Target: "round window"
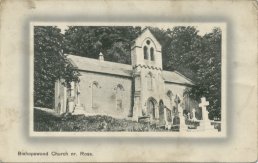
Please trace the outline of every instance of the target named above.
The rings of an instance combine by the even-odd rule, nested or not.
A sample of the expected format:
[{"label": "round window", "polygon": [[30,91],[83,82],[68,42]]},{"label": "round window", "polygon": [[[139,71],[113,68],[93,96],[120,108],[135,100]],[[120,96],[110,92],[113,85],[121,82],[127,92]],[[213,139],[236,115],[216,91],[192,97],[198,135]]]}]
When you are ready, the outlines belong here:
[{"label": "round window", "polygon": [[148,40],[146,42],[148,46],[150,44],[150,40]]}]

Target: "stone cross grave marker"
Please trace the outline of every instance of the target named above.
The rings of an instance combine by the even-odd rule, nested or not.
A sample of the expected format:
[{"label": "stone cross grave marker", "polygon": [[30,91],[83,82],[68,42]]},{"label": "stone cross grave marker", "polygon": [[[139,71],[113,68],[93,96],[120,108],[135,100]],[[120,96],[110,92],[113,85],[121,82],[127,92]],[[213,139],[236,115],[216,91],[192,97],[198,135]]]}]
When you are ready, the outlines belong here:
[{"label": "stone cross grave marker", "polygon": [[200,102],[199,107],[203,108],[202,109],[202,121],[200,121],[200,126],[201,130],[208,131],[217,132],[217,130],[213,128],[215,127],[213,126],[212,126],[210,121],[208,117],[208,110],[207,112],[206,108],[209,104],[209,102],[205,100],[207,99],[204,97],[201,98],[201,104]]},{"label": "stone cross grave marker", "polygon": [[196,109],[194,107],[192,110],[193,115],[192,119],[193,121],[197,121],[196,116],[195,112],[196,114]]},{"label": "stone cross grave marker", "polygon": [[209,120],[206,108],[209,104],[209,102],[205,100],[207,99],[204,97],[201,98],[201,104],[200,102],[199,107],[203,108],[202,109],[202,119],[205,121]]}]

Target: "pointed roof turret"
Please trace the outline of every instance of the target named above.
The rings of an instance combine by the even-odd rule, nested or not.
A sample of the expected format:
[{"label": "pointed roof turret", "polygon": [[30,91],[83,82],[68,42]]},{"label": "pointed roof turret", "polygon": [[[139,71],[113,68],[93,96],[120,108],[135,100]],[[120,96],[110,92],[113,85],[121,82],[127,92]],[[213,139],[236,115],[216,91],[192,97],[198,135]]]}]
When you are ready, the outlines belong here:
[{"label": "pointed roof turret", "polygon": [[102,52],[100,52],[99,55],[99,61],[104,61],[104,56]]}]

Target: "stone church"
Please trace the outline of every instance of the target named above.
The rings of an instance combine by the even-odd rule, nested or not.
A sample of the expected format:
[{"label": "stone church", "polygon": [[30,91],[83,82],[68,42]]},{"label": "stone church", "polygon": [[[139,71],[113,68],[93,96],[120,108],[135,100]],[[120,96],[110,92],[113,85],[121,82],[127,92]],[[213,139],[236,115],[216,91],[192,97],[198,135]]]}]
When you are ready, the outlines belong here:
[{"label": "stone church", "polygon": [[131,65],[124,64],[105,61],[102,53],[99,54],[99,59],[94,59],[72,55],[67,55],[70,62],[80,73],[80,82],[71,82],[69,89],[62,85],[62,80],[57,81],[55,85],[55,111],[60,114],[68,112],[74,114],[97,115],[108,115],[117,118],[121,118],[130,119],[136,121],[146,117],[153,122],[157,121],[164,123],[172,122],[183,116],[183,110],[190,110],[191,100],[184,94],[184,90],[189,87],[193,86],[193,82],[178,72],[174,71],[164,71],[162,67],[162,47],[147,27],[142,32],[140,36],[134,40],[131,49]]}]

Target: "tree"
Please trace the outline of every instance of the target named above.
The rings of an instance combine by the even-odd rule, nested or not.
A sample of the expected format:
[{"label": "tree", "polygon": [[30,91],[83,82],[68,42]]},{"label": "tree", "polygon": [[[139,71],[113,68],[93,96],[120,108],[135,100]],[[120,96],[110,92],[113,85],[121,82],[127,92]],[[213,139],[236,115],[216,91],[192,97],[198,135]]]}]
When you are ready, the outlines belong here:
[{"label": "tree", "polygon": [[65,79],[68,83],[72,80],[78,80],[78,73],[74,70],[72,66],[66,59],[66,57],[62,54],[64,41],[63,36],[60,32],[62,31],[56,27],[50,26],[35,26],[34,29],[34,106],[36,106],[52,108],[54,103],[54,85],[56,80],[61,78]]},{"label": "tree", "polygon": [[123,26],[99,26],[95,27],[87,26],[70,26],[65,33],[65,46],[66,44],[65,53],[92,58],[98,58],[100,51],[104,54],[105,60],[110,61],[123,63],[127,64],[131,63],[130,45],[132,40],[133,40],[139,35],[141,31],[141,27]]},{"label": "tree", "polygon": [[203,46],[202,51],[202,55],[199,59],[198,63],[200,67],[196,73],[197,79],[195,83],[196,84],[191,91],[191,95],[196,98],[194,99],[199,99],[203,96],[204,96],[209,100],[210,104],[208,108],[210,120],[214,118],[214,116],[221,118],[221,30],[218,28],[214,28],[212,32],[203,36],[202,42]]},{"label": "tree", "polygon": [[199,67],[195,62],[196,59],[201,52],[200,50],[201,48],[201,36],[198,35],[198,31],[195,27],[191,26],[176,26],[171,29],[169,28],[166,30],[161,30],[157,29],[156,31],[162,31],[162,34],[156,34],[161,32],[155,32],[154,30],[154,34],[159,41],[162,45],[162,52],[163,58],[167,58],[164,61],[163,66],[165,70],[175,71],[174,70],[181,72],[184,75],[194,80],[195,76],[196,75],[194,75],[197,71]]}]

